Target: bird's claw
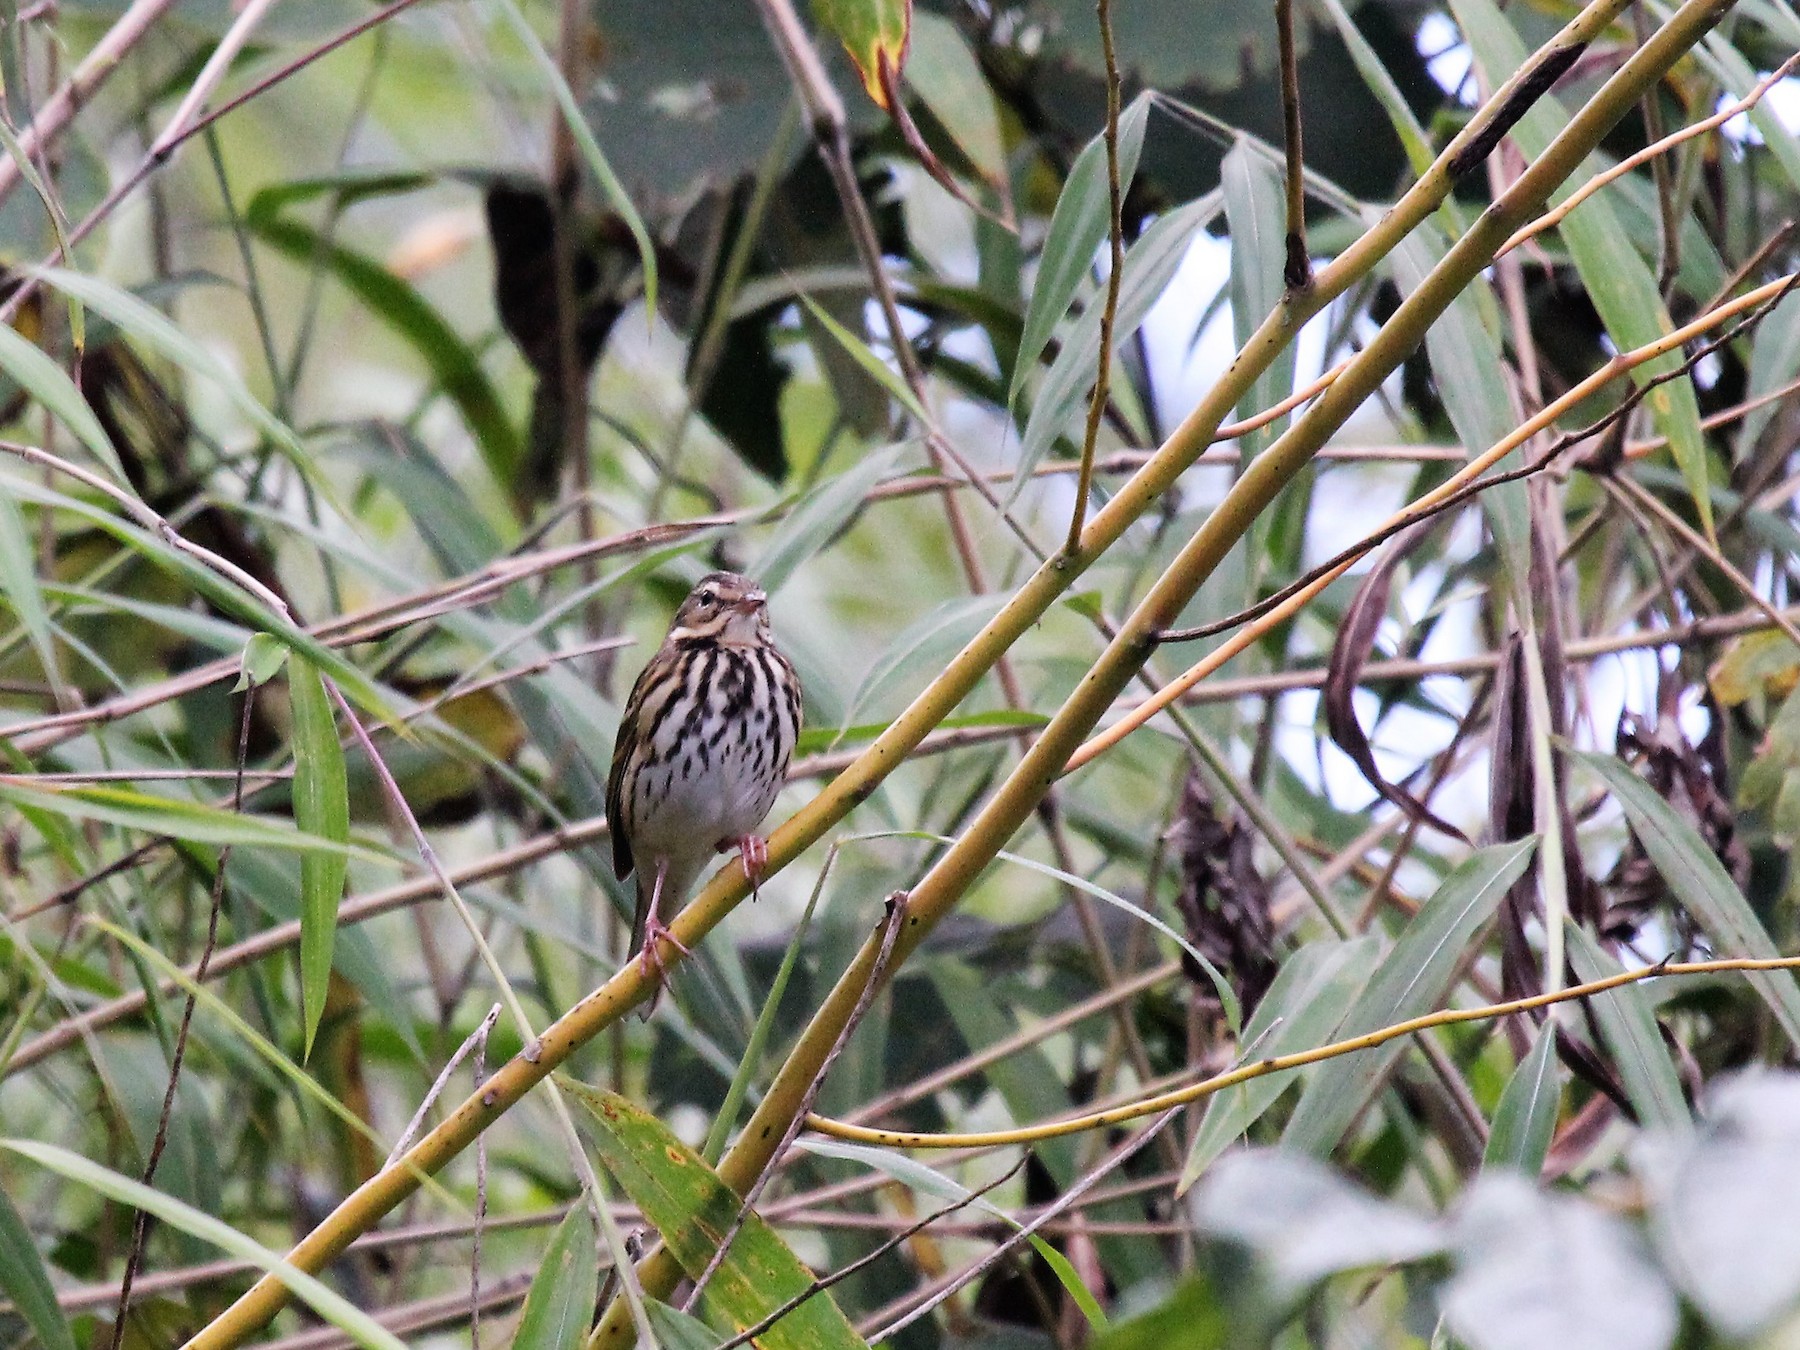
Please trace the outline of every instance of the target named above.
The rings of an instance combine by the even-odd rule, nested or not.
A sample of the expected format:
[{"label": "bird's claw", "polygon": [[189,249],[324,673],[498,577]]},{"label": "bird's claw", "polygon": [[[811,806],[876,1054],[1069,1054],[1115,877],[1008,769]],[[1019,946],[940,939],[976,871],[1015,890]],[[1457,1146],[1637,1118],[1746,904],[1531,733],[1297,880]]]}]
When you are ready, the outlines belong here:
[{"label": "bird's claw", "polygon": [[737,838],[722,841],[718,847],[720,852],[727,852],[735,848],[740,856],[740,863],[751,886],[753,900],[759,899],[759,882],[768,865],[768,844],[765,838],[751,833]]},{"label": "bird's claw", "polygon": [[660,944],[664,939],[685,956],[692,956],[691,952],[660,919],[651,916],[646,922],[642,947],[639,954],[640,967],[644,978],[653,982],[654,988],[645,1016],[653,1012],[667,982],[667,972],[660,950]]}]

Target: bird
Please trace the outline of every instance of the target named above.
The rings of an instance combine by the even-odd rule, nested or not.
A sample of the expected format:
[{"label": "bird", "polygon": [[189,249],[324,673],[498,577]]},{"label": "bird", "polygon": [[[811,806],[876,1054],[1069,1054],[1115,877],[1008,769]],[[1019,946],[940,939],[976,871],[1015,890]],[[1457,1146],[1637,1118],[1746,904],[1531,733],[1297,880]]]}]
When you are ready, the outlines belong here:
[{"label": "bird", "polygon": [[773,640],[766,593],[747,576],[721,570],[702,577],[679,607],[664,641],[636,679],[620,721],[605,794],[615,871],[621,882],[636,871],[636,904],[630,952],[639,956],[644,976],[662,987],[661,939],[687,952],[665,925],[662,916],[678,909],[712,856],[736,849],[754,891],[767,864],[767,842],[758,832],[785,780],[802,722],[802,689],[795,669]]}]

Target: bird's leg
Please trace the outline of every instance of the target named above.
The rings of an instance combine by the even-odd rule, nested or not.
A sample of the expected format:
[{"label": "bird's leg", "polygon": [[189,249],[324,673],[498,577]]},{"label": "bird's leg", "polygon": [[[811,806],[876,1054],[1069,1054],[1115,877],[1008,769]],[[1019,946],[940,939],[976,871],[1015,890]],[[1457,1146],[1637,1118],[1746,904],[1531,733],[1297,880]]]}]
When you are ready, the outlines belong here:
[{"label": "bird's leg", "polygon": [[728,852],[735,849],[739,852],[741,864],[751,887],[753,901],[759,898],[760,877],[767,868],[768,860],[768,848],[766,838],[753,834],[747,834],[733,839],[722,840],[717,846],[717,852]]},{"label": "bird's leg", "polygon": [[659,949],[659,942],[665,939],[684,954],[691,956],[690,952],[661,921],[659,913],[662,892],[669,865],[667,858],[657,861],[645,925],[640,960],[645,977],[655,980],[658,994],[665,981],[666,975]]}]

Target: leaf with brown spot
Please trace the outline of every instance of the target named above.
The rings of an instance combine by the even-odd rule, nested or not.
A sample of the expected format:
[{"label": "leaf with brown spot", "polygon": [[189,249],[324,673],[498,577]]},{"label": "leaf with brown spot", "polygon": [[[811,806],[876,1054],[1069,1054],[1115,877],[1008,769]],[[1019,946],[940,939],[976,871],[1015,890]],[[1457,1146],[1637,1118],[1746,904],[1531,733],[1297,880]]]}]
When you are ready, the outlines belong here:
[{"label": "leaf with brown spot", "polygon": [[[565,1079],[558,1080],[599,1122],[594,1134],[598,1157],[638,1207],[690,1279],[699,1278],[742,1207],[740,1198],[697,1153],[686,1147],[655,1116],[622,1096]],[[813,1285],[814,1277],[758,1214],[748,1213],[726,1256],[707,1283],[699,1309],[714,1327],[732,1333],[757,1323]],[[821,1292],[807,1299],[755,1339],[762,1350],[868,1350],[829,1294]]]}]

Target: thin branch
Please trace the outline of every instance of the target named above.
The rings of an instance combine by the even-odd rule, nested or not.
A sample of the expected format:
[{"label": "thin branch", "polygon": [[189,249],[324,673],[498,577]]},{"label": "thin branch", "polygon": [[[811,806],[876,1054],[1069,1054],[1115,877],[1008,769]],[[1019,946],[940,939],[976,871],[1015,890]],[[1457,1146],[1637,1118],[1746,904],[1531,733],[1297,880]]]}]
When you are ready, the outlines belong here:
[{"label": "thin branch", "polygon": [[[835,1044],[821,1065],[805,1097],[809,1103],[816,1099],[832,1066],[866,1013],[881,983],[881,976],[907,913],[907,897],[903,891],[888,896],[878,933],[879,955],[871,974],[850,1017],[846,1019]],[[702,1294],[709,1280],[722,1263],[738,1233],[777,1170],[784,1154],[803,1126],[804,1112],[791,1123],[787,1135],[772,1152],[767,1165],[745,1194],[742,1202],[707,1265],[696,1279],[683,1310],[691,1310]]]},{"label": "thin branch", "polygon": [[995,1250],[962,1272],[962,1276],[911,1311],[867,1337],[870,1345],[879,1345],[928,1314],[959,1289],[1002,1260],[1024,1243],[1046,1223],[1071,1207],[1089,1190],[1107,1175],[1121,1167],[1165,1129],[1177,1114],[1172,1110],[1117,1147],[1085,1175],[1074,1182],[1056,1201],[998,1245]]},{"label": "thin branch", "polygon": [[1124,263],[1123,226],[1123,193],[1119,157],[1119,125],[1121,98],[1121,78],[1116,55],[1112,22],[1112,0],[1097,0],[1096,8],[1105,66],[1106,106],[1104,141],[1109,199],[1108,237],[1109,263],[1104,303],[1101,313],[1097,372],[1087,411],[1073,509],[1063,552],[1073,555],[1079,548],[1092,488],[1094,458],[1100,424],[1109,402],[1115,329]]},{"label": "thin branch", "polygon": [[1023,1154],[1012,1166],[990,1181],[958,1200],[905,1227],[862,1257],[828,1275],[814,1279],[807,1288],[786,1301],[762,1319],[716,1347],[715,1350],[734,1350],[753,1341],[812,1298],[869,1267],[912,1238],[943,1219],[972,1205],[1016,1175],[1029,1161],[1030,1154]]},{"label": "thin branch", "polygon": [[1448,1025],[1488,1021],[1593,996],[1618,987],[1661,976],[1681,977],[1800,969],[1800,956],[1765,958],[1736,958],[1680,963],[1666,960],[1582,984],[1509,1001],[1468,1008],[1445,1009],[1384,1027],[1370,1033],[1299,1052],[1260,1059],[1186,1086],[1101,1111],[1008,1130],[934,1134],[876,1129],[816,1115],[808,1117],[807,1126],[830,1137],[893,1148],[928,1149],[995,1148],[1037,1144],[1048,1139],[1104,1128],[1187,1105],[1248,1081],[1384,1045],[1393,1040]]},{"label": "thin branch", "polygon": [[1276,0],[1275,9],[1280,61],[1284,140],[1286,219],[1284,282],[1292,290],[1302,290],[1311,283],[1312,271],[1305,229],[1305,195],[1299,78],[1292,0]]},{"label": "thin branch", "polygon": [[1602,188],[1687,140],[1706,133],[1757,106],[1771,89],[1791,74],[1800,62],[1800,51],[1755,85],[1745,97],[1700,121],[1684,126],[1589,179],[1560,204],[1514,234],[1499,251],[1504,254],[1543,232],[1556,226],[1584,201]]}]

